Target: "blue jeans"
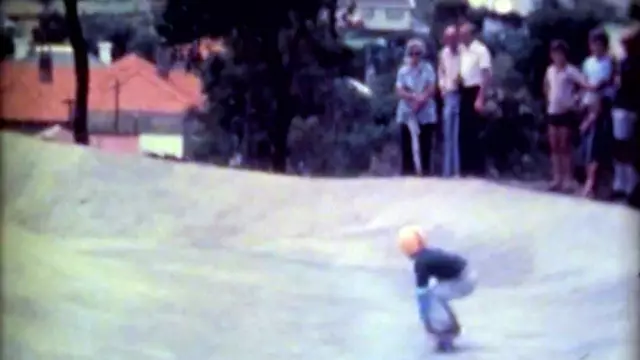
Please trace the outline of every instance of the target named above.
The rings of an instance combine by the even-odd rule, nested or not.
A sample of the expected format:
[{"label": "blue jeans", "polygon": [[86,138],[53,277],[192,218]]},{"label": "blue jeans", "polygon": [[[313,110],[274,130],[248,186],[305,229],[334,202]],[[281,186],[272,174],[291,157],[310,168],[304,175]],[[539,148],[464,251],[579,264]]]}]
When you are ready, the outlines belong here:
[{"label": "blue jeans", "polygon": [[443,135],[443,176],[448,177],[455,176],[460,174],[460,159],[459,140],[460,118],[460,95],[457,91],[444,94],[444,102],[442,119]]},{"label": "blue jeans", "polygon": [[449,305],[449,301],[466,297],[472,293],[475,289],[477,281],[477,276],[475,272],[471,270],[465,270],[458,278],[450,280],[436,281],[429,285],[416,290],[416,297],[420,317],[428,332],[434,331],[437,333],[448,331],[452,326],[457,327],[458,322],[452,309]]}]

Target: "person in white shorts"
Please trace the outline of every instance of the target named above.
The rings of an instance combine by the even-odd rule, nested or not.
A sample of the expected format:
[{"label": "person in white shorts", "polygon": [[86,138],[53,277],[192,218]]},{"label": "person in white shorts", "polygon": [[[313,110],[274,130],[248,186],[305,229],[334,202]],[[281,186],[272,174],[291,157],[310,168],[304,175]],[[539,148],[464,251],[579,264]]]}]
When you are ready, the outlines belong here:
[{"label": "person in white shorts", "polygon": [[625,54],[620,62],[616,82],[618,86],[612,109],[612,120],[614,141],[614,174],[612,188],[614,198],[624,199],[628,198],[632,192],[638,180],[638,176],[633,165],[633,137],[637,123],[640,99],[640,58],[638,49],[632,45],[632,41],[639,36],[632,31],[621,38]]}]

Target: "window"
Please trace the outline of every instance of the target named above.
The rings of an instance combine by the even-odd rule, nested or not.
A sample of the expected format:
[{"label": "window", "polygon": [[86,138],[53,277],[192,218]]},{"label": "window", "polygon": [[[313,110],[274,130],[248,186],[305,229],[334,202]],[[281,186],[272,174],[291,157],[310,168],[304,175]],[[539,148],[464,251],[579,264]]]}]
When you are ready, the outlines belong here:
[{"label": "window", "polygon": [[374,16],[374,9],[368,8],[364,8],[357,11],[361,14],[362,19],[367,20],[369,20],[373,18]]},{"label": "window", "polygon": [[386,18],[390,20],[400,20],[404,19],[406,14],[406,10],[400,9],[386,9],[385,12]]}]

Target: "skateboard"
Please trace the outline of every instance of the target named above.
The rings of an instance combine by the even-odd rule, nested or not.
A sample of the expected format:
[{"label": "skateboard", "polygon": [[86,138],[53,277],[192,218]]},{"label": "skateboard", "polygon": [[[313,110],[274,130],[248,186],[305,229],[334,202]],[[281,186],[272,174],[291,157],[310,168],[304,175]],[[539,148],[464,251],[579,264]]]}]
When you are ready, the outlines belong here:
[{"label": "skateboard", "polygon": [[430,335],[435,339],[435,352],[451,352],[455,350],[455,345],[454,341],[458,334],[434,334],[436,333]]}]

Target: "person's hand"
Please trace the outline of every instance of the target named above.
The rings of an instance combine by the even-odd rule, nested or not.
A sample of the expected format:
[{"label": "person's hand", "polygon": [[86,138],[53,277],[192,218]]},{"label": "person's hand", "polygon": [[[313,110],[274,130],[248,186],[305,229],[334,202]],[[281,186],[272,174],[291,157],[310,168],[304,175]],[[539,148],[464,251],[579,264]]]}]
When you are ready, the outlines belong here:
[{"label": "person's hand", "polygon": [[484,110],[484,106],[485,104],[482,97],[477,97],[474,103],[474,107],[475,111],[480,112],[481,112]]},{"label": "person's hand", "polygon": [[593,124],[593,122],[591,121],[583,121],[580,125],[579,129],[581,134],[585,134]]},{"label": "person's hand", "polygon": [[428,97],[426,94],[422,93],[415,95],[415,102],[420,104],[421,105],[427,101]]}]

